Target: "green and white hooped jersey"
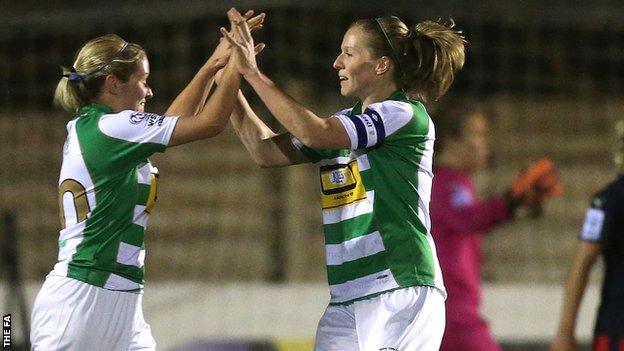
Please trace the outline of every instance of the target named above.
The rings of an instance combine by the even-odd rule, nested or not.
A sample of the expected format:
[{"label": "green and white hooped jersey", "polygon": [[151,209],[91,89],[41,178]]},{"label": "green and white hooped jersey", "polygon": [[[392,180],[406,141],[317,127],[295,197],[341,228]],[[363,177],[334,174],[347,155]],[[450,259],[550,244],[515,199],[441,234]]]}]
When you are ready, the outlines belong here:
[{"label": "green and white hooped jersey", "polygon": [[147,158],[155,152],[163,152],[168,144],[178,118],[128,110],[116,113],[104,105],[92,104],[82,108],[77,117],[67,124],[68,135],[63,150],[63,159],[59,182],[59,200],[61,225],[58,262],[50,274],[70,277],[90,284],[112,290],[127,291],[141,291],[144,281],[144,261],[145,255],[144,232],[150,211],[156,199],[158,171]]},{"label": "green and white hooped jersey", "polygon": [[434,286],[444,291],[442,277],[430,228],[429,204],[431,195],[433,146],[435,137],[434,126],[424,107],[420,102],[408,99],[403,92],[396,92],[387,100],[369,105],[365,111],[361,111],[361,103],[335,114],[344,126],[351,140],[351,148],[342,150],[321,150],[308,148],[295,138],[293,143],[312,161],[320,166],[321,199],[325,239],[327,269],[331,298],[330,304],[346,304],[356,300],[369,298],[391,290],[412,286]]}]

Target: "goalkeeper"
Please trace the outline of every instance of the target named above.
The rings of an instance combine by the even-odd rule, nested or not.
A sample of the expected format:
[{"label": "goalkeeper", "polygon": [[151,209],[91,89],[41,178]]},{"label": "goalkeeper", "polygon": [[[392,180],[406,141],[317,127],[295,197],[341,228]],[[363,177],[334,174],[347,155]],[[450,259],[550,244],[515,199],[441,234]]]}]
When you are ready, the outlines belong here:
[{"label": "goalkeeper", "polygon": [[479,106],[449,99],[433,116],[437,131],[436,152],[437,158],[435,162],[431,206],[432,230],[448,295],[446,303],[446,328],[441,347],[441,351],[499,351],[500,347],[490,333],[487,323],[479,312],[481,296],[480,279],[481,261],[481,246],[485,234],[495,226],[511,219],[519,206],[526,207],[532,214],[539,214],[545,200],[561,192],[561,186],[553,165],[548,159],[543,159],[518,177],[506,194],[481,200],[477,198],[472,178],[474,172],[485,166],[489,154],[487,142],[488,126],[485,110]]}]

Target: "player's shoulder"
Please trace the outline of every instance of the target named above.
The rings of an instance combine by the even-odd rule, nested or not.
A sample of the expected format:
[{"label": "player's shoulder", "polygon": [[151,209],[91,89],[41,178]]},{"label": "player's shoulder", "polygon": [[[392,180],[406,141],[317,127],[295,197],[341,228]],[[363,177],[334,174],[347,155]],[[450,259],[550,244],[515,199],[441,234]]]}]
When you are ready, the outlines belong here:
[{"label": "player's shoulder", "polygon": [[124,110],[116,113],[107,113],[100,116],[98,122],[98,127],[101,132],[108,136],[120,139],[135,141],[137,135],[142,135],[152,128],[156,128],[162,126],[165,120],[165,116],[160,115],[153,113],[129,110]]},{"label": "player's shoulder", "polygon": [[596,208],[603,208],[617,206],[623,206],[622,202],[624,199],[624,174],[620,174],[617,178],[606,185],[596,193],[594,195],[591,200],[591,207]]},{"label": "player's shoulder", "polygon": [[396,100],[389,99],[379,102],[373,103],[368,106],[367,110],[371,110],[378,113],[382,115],[395,114],[400,114],[405,115],[410,117],[414,115],[416,111],[413,104],[408,101]]}]

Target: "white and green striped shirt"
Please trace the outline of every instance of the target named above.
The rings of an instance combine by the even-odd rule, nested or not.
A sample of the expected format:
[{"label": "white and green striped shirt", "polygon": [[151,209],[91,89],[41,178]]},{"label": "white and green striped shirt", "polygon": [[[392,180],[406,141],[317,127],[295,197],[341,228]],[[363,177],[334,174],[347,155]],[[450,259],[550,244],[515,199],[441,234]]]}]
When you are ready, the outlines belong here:
[{"label": "white and green striped shirt", "polygon": [[312,161],[320,166],[321,197],[326,251],[327,270],[331,296],[330,304],[346,304],[356,300],[369,298],[388,291],[409,286],[433,286],[445,291],[432,237],[430,233],[429,201],[431,196],[433,147],[435,136],[433,124],[422,103],[407,98],[403,92],[396,92],[388,100],[370,105],[365,111],[361,111],[361,102],[352,108],[338,112],[334,118],[340,119],[351,140],[352,148],[341,150],[321,150],[308,148],[295,139],[294,144]]},{"label": "white and green striped shirt", "polygon": [[143,236],[149,214],[156,199],[158,171],[147,158],[155,152],[163,152],[168,144],[178,118],[127,110],[115,114],[108,106],[92,104],[82,108],[78,116],[67,124],[68,135],[63,150],[63,160],[59,182],[59,200],[61,225],[58,262],[50,274],[70,277],[90,284],[112,290],[129,291],[139,291],[143,288],[145,248]]}]

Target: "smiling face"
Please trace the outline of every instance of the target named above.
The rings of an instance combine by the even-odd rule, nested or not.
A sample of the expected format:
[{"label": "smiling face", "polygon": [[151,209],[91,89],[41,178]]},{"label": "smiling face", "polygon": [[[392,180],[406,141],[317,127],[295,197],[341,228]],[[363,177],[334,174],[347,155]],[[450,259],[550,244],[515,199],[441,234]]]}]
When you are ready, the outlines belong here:
[{"label": "smiling face", "polygon": [[341,94],[344,96],[353,97],[363,100],[370,95],[374,89],[374,84],[378,79],[376,72],[377,59],[373,55],[371,48],[367,46],[368,38],[366,33],[359,26],[353,26],[345,34],[341,46],[341,52],[334,62],[333,67],[337,70],[340,81]]},{"label": "smiling face", "polygon": [[118,97],[120,106],[124,109],[144,112],[146,100],[154,96],[151,89],[147,82],[150,71],[149,70],[149,63],[147,57],[144,56],[137,64],[137,68],[129,78],[127,82],[120,82],[119,85]]}]

